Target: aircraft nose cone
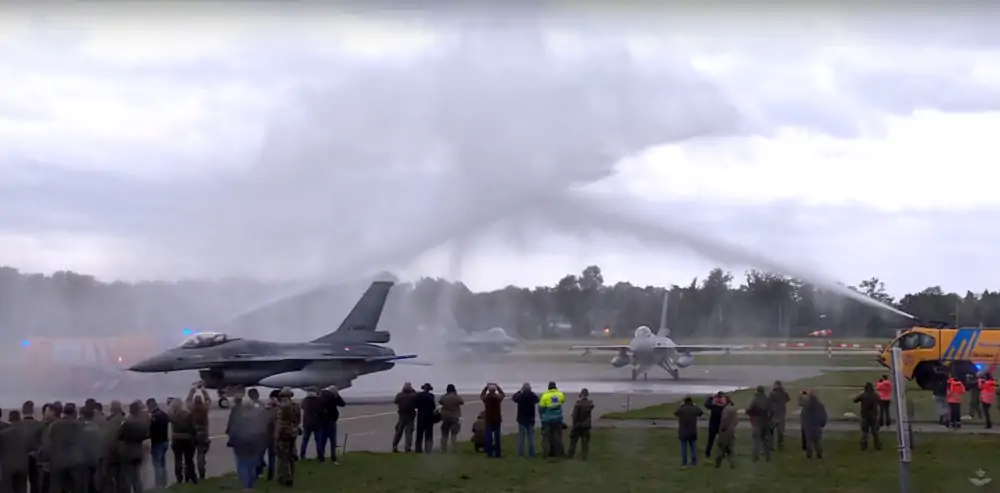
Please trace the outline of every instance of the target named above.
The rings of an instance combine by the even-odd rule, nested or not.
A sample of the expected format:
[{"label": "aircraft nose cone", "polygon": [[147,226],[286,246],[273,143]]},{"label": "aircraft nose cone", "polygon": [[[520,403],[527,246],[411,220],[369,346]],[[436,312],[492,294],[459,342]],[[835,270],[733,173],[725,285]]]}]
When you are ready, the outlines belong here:
[{"label": "aircraft nose cone", "polygon": [[128,368],[129,371],[138,372],[153,372],[162,371],[161,369],[162,365],[158,358],[151,358],[149,359],[143,360],[133,365]]}]

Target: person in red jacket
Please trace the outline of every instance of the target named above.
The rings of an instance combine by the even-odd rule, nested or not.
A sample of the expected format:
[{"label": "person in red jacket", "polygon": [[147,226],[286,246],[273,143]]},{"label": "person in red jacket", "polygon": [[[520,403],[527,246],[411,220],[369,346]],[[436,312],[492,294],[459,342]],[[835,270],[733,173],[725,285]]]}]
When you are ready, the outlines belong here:
[{"label": "person in red jacket", "polygon": [[946,401],[948,405],[950,418],[948,426],[952,428],[961,428],[961,402],[966,390],[964,384],[953,376],[949,376],[947,383],[947,388]]},{"label": "person in red jacket", "polygon": [[985,373],[984,377],[979,379],[978,384],[980,392],[980,400],[981,406],[986,423],[985,428],[992,428],[990,412],[992,406],[995,401],[997,383],[994,379],[991,373]]},{"label": "person in red jacket", "polygon": [[875,389],[879,397],[879,419],[878,421],[880,426],[888,426],[892,424],[890,413],[890,407],[893,389],[892,382],[887,375],[882,375],[876,384]]}]

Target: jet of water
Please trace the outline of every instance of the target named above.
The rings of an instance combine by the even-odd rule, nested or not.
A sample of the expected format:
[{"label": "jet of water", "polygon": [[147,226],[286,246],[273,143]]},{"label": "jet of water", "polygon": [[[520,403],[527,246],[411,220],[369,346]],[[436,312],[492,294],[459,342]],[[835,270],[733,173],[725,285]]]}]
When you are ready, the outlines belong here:
[{"label": "jet of water", "polygon": [[659,215],[655,220],[641,211],[650,209],[638,202],[620,198],[610,200],[592,193],[577,190],[567,192],[563,201],[548,210],[560,225],[571,230],[578,229],[598,229],[605,233],[613,231],[629,235],[641,241],[666,246],[682,246],[716,261],[732,264],[742,264],[805,280],[830,291],[872,307],[890,312],[909,319],[916,320],[915,316],[866,296],[843,285],[826,275],[798,266],[794,266],[747,249],[724,239],[711,237],[683,224],[671,220],[669,216]]}]

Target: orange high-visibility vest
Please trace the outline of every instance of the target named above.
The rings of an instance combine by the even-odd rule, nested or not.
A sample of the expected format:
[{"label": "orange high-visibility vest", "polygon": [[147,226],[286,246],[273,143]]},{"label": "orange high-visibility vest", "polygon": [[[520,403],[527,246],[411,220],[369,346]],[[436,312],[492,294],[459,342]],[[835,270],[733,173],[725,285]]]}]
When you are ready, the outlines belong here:
[{"label": "orange high-visibility vest", "polygon": [[948,403],[955,404],[960,404],[965,391],[964,385],[956,379],[951,378],[949,382],[946,399]]},{"label": "orange high-visibility vest", "polygon": [[892,382],[889,380],[882,380],[877,383],[875,387],[881,401],[890,401],[892,393]]},{"label": "orange high-visibility vest", "polygon": [[980,399],[981,402],[987,404],[993,404],[995,401],[995,393],[997,384],[995,380],[979,379]]}]

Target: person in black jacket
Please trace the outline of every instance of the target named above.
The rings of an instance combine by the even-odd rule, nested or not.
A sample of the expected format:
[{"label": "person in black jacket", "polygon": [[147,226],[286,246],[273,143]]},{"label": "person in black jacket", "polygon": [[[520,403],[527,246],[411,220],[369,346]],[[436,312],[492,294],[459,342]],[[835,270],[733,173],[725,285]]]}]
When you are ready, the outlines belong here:
[{"label": "person in black jacket", "polygon": [[436,399],[432,392],[433,388],[428,382],[421,386],[422,391],[417,395],[416,402],[417,419],[416,420],[416,436],[415,451],[418,453],[431,453],[433,444],[433,428],[435,423]]},{"label": "person in black jacket", "polygon": [[725,394],[720,391],[716,395],[708,397],[703,405],[709,412],[708,436],[705,454],[706,458],[710,458],[714,443],[719,433],[721,423],[722,413],[728,404],[728,401]]},{"label": "person in black jacket", "polygon": [[513,395],[512,400],[516,403],[517,407],[518,439],[518,455],[523,457],[526,443],[527,445],[529,457],[535,457],[534,438],[534,430],[536,415],[536,408],[539,402],[539,396],[532,391],[530,384],[526,382],[519,391]]},{"label": "person in black jacket", "polygon": [[339,465],[336,454],[336,450],[338,442],[337,435],[337,423],[339,419],[340,407],[347,405],[339,393],[339,389],[334,385],[320,391],[319,398],[319,405],[320,409],[318,426],[320,427],[320,444],[318,450],[318,458],[319,462],[325,462],[325,455],[326,443],[328,442],[330,446],[330,454],[331,462],[335,465]]},{"label": "person in black jacket", "polygon": [[154,398],[148,398],[146,403],[150,416],[150,447],[151,463],[154,474],[154,487],[158,489],[165,489],[167,485],[166,457],[169,446],[169,431],[170,419],[166,412],[159,408],[158,404]]},{"label": "person in black jacket", "polygon": [[320,427],[321,407],[320,397],[315,389],[310,389],[306,397],[304,397],[301,403],[302,413],[302,423],[303,433],[301,439],[299,454],[300,459],[305,459],[310,438],[315,440],[316,456],[319,458],[323,457],[322,431]]}]

